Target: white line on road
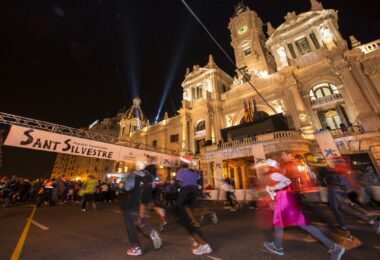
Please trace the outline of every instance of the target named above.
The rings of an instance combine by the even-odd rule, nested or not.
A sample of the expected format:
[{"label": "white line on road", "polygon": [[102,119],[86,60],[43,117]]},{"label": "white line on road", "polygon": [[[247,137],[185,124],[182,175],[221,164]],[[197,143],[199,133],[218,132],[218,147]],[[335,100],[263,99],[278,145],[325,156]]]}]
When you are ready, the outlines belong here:
[{"label": "white line on road", "polygon": [[[34,220],[32,220],[31,223],[43,230],[47,231],[48,229],[49,231],[49,227],[46,226]],[[27,220],[29,220],[28,218]]]},{"label": "white line on road", "polygon": [[380,250],[380,246],[374,246],[374,248]]},{"label": "white line on road", "polygon": [[221,260],[223,259],[215,257],[207,255],[205,256],[207,257],[214,260]]}]

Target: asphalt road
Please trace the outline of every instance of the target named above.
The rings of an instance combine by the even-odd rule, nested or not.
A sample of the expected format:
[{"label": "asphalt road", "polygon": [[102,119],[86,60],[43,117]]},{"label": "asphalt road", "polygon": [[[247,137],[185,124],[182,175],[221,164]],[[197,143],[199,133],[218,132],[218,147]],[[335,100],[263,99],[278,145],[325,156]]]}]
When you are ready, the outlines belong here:
[{"label": "asphalt road", "polygon": [[[20,259],[126,259],[127,255],[128,241],[119,204],[99,204],[96,211],[90,209],[84,213],[80,212],[79,206],[38,207],[33,218],[36,224],[31,224],[27,237],[23,246]],[[210,256],[192,256],[190,240],[184,229],[176,224],[172,216],[168,215],[169,225],[161,234],[165,245],[159,250],[155,250],[149,240],[142,237],[141,241],[143,245],[144,255],[138,258],[145,259],[262,259],[319,259],[330,259],[327,250],[317,242],[311,242],[303,232],[295,227],[287,230],[288,235],[284,244],[285,256],[281,257],[269,254],[262,249],[262,245],[265,240],[263,234],[255,228],[253,219],[256,212],[248,209],[236,212],[230,212],[224,209],[219,205],[212,205],[219,217],[219,224],[213,224],[210,219],[205,219],[202,226],[205,235],[214,250]],[[14,251],[30,215],[33,210],[32,206],[20,206],[0,210],[0,259],[9,259]],[[364,247],[349,251],[344,255],[343,259],[380,259],[380,236],[376,235],[367,225],[348,217],[350,226],[354,234],[364,242]],[[157,219],[154,214],[150,214],[152,223],[158,224]]]}]

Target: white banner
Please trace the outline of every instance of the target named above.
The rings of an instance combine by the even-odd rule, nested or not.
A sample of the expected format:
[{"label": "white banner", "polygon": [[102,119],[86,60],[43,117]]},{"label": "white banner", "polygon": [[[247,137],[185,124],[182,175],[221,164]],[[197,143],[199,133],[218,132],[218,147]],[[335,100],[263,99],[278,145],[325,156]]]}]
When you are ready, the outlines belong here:
[{"label": "white banner", "polygon": [[322,152],[326,159],[330,157],[339,156],[341,156],[340,152],[334,140],[330,131],[328,130],[322,130],[320,131],[315,133],[315,138],[319,145]]},{"label": "white banner", "polygon": [[113,144],[106,143],[80,138],[54,133],[12,125],[9,133],[4,143],[4,145],[30,149],[75,155],[96,158],[118,161],[145,161],[148,155],[156,158],[156,162],[163,165],[173,167],[177,165],[179,157],[174,155],[170,155],[149,151],[142,150]]},{"label": "white banner", "polygon": [[255,164],[264,162],[266,159],[264,148],[262,143],[260,142],[256,143],[252,146],[252,155],[254,156]]}]

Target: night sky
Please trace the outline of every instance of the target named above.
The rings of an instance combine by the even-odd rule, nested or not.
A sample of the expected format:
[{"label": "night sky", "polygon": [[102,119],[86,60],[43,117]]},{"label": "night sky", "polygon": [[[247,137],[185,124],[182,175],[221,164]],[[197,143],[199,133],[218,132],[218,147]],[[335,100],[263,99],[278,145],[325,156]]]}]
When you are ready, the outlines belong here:
[{"label": "night sky", "polygon": [[[0,111],[75,127],[87,126],[97,119],[115,115],[118,110],[131,105],[131,101],[137,94],[142,100],[142,109],[153,122],[161,106],[160,118],[166,110],[171,115],[179,109],[182,96],[181,82],[183,81],[186,68],[198,64],[203,66],[207,63],[208,55],[212,54],[217,64],[232,76],[234,69],[200,26],[188,12],[180,0],[61,0],[50,1],[11,0],[2,2],[0,10],[0,80],[1,92]],[[341,32],[346,39],[352,34],[364,43],[378,39],[380,24],[378,17],[380,6],[377,1],[369,0],[356,1],[338,0],[323,0],[324,7],[339,10],[339,23]],[[238,0],[186,0],[229,54],[233,57],[233,51],[230,45],[230,36],[227,26]],[[56,155],[43,152],[24,151],[14,148],[2,147],[5,152],[3,165],[0,169],[0,175],[14,173],[27,176],[48,176]],[[287,12],[294,11],[298,13],[309,10],[310,4],[308,0],[246,0],[245,3],[258,13],[264,23],[270,21],[275,28],[282,23]]]}]

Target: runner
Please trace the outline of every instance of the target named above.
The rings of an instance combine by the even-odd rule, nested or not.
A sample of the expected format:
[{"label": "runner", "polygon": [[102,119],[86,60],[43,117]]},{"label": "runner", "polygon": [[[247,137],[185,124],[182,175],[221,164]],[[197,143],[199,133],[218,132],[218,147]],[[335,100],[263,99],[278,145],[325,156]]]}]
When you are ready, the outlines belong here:
[{"label": "runner", "polygon": [[271,242],[265,242],[264,247],[270,252],[279,255],[284,255],[283,244],[283,238],[284,228],[291,226],[298,226],[310,234],[324,244],[324,246],[328,248],[332,260],[339,260],[345,252],[344,248],[336,244],[325,236],[319,229],[311,225],[307,224],[303,213],[294,193],[290,190],[289,185],[291,185],[291,181],[281,173],[279,162],[269,159],[264,163],[259,166],[264,168],[267,174],[266,175],[266,189],[274,201],[274,208],[273,223],[275,231],[275,240]]},{"label": "runner", "polygon": [[79,196],[82,196],[81,207],[81,211],[84,212],[86,211],[86,204],[88,202],[86,201],[91,202],[93,209],[96,210],[95,196],[96,188],[98,184],[98,183],[93,175],[89,175],[87,180],[84,183],[81,190],[78,192]]},{"label": "runner", "polygon": [[180,192],[179,192],[175,207],[179,223],[185,227],[193,241],[193,247],[192,254],[199,255],[208,254],[212,252],[212,250],[210,246],[206,240],[202,232],[198,226],[194,226],[191,222],[193,211],[193,205],[199,195],[198,182],[200,175],[196,172],[190,169],[189,165],[191,161],[188,158],[180,157],[181,161],[181,165],[180,169],[176,172],[176,179],[179,183],[180,187]]}]

